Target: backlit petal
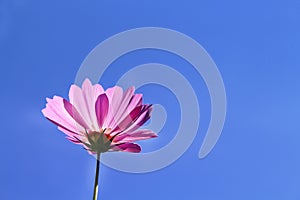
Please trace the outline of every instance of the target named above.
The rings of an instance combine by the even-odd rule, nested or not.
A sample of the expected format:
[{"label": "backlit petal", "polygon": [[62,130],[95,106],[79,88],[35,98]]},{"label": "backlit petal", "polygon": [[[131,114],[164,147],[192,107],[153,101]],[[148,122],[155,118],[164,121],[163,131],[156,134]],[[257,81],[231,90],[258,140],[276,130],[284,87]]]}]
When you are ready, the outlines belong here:
[{"label": "backlit petal", "polygon": [[66,110],[64,106],[63,98],[62,97],[54,96],[53,99],[47,99],[48,103],[46,104],[46,108],[42,110],[43,115],[48,119],[59,126],[71,132],[73,132],[77,133],[85,129],[78,123],[74,120]]},{"label": "backlit petal", "polygon": [[113,151],[121,151],[135,153],[139,153],[141,151],[141,147],[137,144],[131,143],[124,143],[119,145],[118,145],[112,148]]},{"label": "backlit petal", "polygon": [[127,133],[121,134],[117,136],[116,137],[113,141],[115,143],[123,143],[134,142],[140,140],[144,140],[157,137],[157,134],[150,130],[138,130],[136,131],[131,133]]},{"label": "backlit petal", "polygon": [[101,129],[102,128],[105,120],[106,119],[109,107],[109,102],[107,97],[106,94],[100,94],[96,101],[95,107],[97,119],[98,125]]}]

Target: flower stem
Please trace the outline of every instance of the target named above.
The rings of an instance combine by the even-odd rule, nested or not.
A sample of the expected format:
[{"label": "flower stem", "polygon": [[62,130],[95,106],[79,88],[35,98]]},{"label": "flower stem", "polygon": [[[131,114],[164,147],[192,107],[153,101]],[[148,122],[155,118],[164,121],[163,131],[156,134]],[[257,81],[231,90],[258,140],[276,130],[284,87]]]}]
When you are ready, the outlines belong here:
[{"label": "flower stem", "polygon": [[97,200],[98,196],[98,182],[99,176],[100,160],[100,153],[97,153],[97,157],[96,172],[95,176],[94,189],[93,200]]}]

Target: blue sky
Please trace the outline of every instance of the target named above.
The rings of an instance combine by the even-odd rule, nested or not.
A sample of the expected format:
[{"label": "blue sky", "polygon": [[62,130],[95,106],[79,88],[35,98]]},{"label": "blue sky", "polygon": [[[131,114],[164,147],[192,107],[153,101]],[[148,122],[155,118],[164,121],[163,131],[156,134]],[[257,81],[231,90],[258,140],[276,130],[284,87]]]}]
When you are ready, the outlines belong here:
[{"label": "blue sky", "polygon": [[[81,148],[67,141],[54,125],[44,119],[40,111],[45,105],[45,98],[56,94],[66,98],[70,87],[83,60],[92,49],[103,40],[119,32],[138,27],[153,26],[169,28],[185,33],[200,43],[208,52],[214,60],[222,75],[227,92],[228,108],[226,121],[222,135],[214,150],[203,160],[198,160],[198,152],[210,119],[210,105],[208,92],[203,81],[184,60],[168,53],[154,50],[137,51],[124,56],[114,62],[101,81],[106,88],[114,84],[122,74],[133,66],[149,62],[156,62],[170,65],[182,73],[191,83],[197,93],[201,108],[201,120],[198,135],[189,149],[182,157],[170,166],[162,170],[146,174],[126,174],[101,165],[100,199],[108,200],[117,199],[165,199],[248,200],[283,199],[296,200],[300,199],[299,187],[300,183],[300,132],[299,121],[300,107],[299,78],[300,72],[299,41],[300,29],[300,2],[295,0],[282,1],[258,0],[243,2],[235,0],[223,1],[164,1],[152,0],[112,1],[92,0],[65,1],[1,0],[0,5],[0,27],[1,105],[1,133],[0,198],[5,200],[36,199],[50,200],[55,199],[91,199],[95,164],[95,160]],[[146,86],[138,90],[144,93],[146,102],[161,103],[167,109],[169,118],[158,139],[143,143],[145,151],[164,146],[172,139],[178,127],[180,114],[176,98],[167,89],[157,86]]]}]

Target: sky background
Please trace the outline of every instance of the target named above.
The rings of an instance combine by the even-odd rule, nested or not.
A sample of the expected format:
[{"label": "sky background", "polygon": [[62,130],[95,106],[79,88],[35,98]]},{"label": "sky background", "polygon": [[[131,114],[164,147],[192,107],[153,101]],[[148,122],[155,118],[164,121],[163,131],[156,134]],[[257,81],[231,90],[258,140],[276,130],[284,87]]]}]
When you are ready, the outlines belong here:
[{"label": "sky background", "polygon": [[[165,169],[147,174],[130,174],[117,171],[101,165],[100,188],[100,199],[107,200],[123,199],[140,200],[166,199],[213,200],[267,200],[300,200],[300,128],[299,124],[300,105],[299,79],[300,71],[300,0],[277,1],[265,0],[240,1],[236,0],[221,1],[211,0],[172,1],[146,0],[114,1],[92,0],[64,1],[0,0],[0,78],[1,88],[0,109],[1,113],[0,168],[0,199],[7,200],[36,199],[51,200],[55,199],[60,200],[71,199],[75,200],[92,199],[95,163],[95,159],[85,152],[82,148],[67,141],[62,133],[42,116],[41,110],[45,105],[45,98],[57,95],[67,98],[69,87],[74,82],[77,71],[83,60],[92,49],[102,41],[115,34],[129,29],[148,26],[164,27],[179,31],[193,38],[203,46],[215,61],[222,75],[227,92],[228,110],[225,126],[219,141],[209,156],[202,160],[198,160],[198,152],[210,120],[210,107],[209,94],[201,76],[197,74],[189,64],[177,56],[157,50],[144,50],[133,52],[121,57],[112,64],[100,82],[106,88],[114,85],[121,75],[134,66],[150,62],[162,63],[173,67],[187,78],[197,93],[201,109],[200,127],[196,138],[191,146],[181,158]],[[137,90],[145,94],[145,102],[162,104],[169,113],[165,128],[159,134],[159,138],[142,143],[144,152],[150,151],[166,145],[176,133],[180,119],[180,109],[175,96],[168,89],[155,85],[148,85]]]}]

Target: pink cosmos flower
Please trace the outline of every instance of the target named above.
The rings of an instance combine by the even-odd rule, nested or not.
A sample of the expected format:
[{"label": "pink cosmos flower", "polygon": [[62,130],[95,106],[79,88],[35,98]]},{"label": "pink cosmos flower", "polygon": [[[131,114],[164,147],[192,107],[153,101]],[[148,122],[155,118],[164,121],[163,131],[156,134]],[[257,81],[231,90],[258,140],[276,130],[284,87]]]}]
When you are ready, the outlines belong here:
[{"label": "pink cosmos flower", "polygon": [[74,143],[81,145],[92,154],[98,154],[110,151],[121,151],[138,153],[142,150],[139,145],[134,143],[135,141],[148,139],[157,137],[156,133],[145,129],[139,129],[150,117],[152,109],[152,105],[142,103],[142,94],[134,94],[135,90],[132,86],[124,93],[121,87],[115,86],[104,91],[101,85],[97,84],[93,85],[87,78],[83,83],[81,88],[75,85],[72,85],[69,92],[69,101],[59,96],[55,96],[51,99],[47,98],[46,108],[42,110],[43,115],[49,120],[58,126],[58,129],[67,134],[67,139]]}]

